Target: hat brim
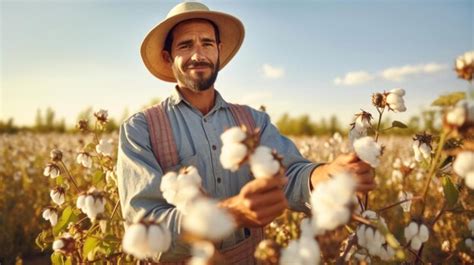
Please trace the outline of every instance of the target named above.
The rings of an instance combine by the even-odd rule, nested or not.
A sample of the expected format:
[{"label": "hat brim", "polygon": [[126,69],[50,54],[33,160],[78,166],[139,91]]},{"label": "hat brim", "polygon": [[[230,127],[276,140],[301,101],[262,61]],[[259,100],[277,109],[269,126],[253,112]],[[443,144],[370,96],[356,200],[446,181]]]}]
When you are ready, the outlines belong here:
[{"label": "hat brim", "polygon": [[141,55],[145,65],[152,74],[163,81],[172,82],[176,82],[171,68],[162,55],[165,39],[169,31],[177,24],[186,20],[198,18],[210,20],[216,24],[219,29],[220,38],[222,45],[220,52],[220,70],[232,59],[239,49],[243,41],[245,33],[244,27],[241,21],[234,17],[224,13],[213,11],[193,11],[191,12],[182,13],[164,20],[152,29],[145,38],[141,47]]}]

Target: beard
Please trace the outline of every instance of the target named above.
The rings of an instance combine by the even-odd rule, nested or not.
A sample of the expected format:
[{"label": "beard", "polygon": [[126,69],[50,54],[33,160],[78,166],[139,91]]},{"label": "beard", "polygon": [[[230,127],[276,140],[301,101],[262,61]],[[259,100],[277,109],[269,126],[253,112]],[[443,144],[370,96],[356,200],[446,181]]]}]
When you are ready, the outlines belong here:
[{"label": "beard", "polygon": [[201,62],[191,61],[185,65],[184,64],[183,70],[185,70],[191,67],[206,66],[211,68],[211,74],[206,78],[203,73],[198,73],[197,77],[193,77],[185,72],[180,70],[173,62],[172,66],[172,70],[176,79],[186,87],[194,91],[204,91],[212,87],[215,82],[217,78],[220,61],[218,58],[216,65],[206,62]]}]

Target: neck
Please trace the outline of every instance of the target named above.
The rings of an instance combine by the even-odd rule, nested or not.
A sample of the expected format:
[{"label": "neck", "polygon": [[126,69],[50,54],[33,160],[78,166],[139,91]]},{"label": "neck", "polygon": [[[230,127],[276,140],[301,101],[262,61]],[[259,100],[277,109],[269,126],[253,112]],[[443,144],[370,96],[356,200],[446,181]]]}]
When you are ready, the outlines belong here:
[{"label": "neck", "polygon": [[182,94],[183,98],[187,101],[193,106],[197,108],[204,116],[214,107],[215,101],[215,90],[213,86],[207,90],[201,91],[195,91],[190,89],[183,86],[178,86],[178,91]]}]

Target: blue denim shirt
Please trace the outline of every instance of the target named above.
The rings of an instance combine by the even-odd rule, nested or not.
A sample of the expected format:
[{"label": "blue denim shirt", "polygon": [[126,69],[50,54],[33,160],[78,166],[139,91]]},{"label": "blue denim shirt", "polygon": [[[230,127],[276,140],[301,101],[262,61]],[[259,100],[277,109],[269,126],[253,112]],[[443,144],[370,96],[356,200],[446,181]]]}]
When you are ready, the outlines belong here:
[{"label": "blue denim shirt", "polygon": [[[224,130],[236,125],[228,105],[216,90],[215,106],[205,115],[186,101],[175,87],[174,93],[165,100],[165,109],[170,122],[177,147],[180,162],[176,167],[192,165],[196,166],[202,179],[202,184],[207,193],[218,200],[222,200],[238,194],[242,187],[251,180],[249,166],[243,166],[240,170],[233,172],[222,168],[219,159],[222,143],[220,137]],[[120,128],[117,168],[118,186],[123,215],[126,220],[131,221],[136,214],[142,209],[146,210],[147,215],[162,221],[166,224],[173,236],[172,245],[166,253],[162,253],[160,260],[165,261],[178,260],[189,254],[189,247],[180,240],[182,215],[174,206],[167,203],[160,192],[160,184],[163,171],[153,155],[146,119],[143,112],[138,112],[127,119]],[[286,175],[289,179],[285,192],[290,209],[298,211],[308,211],[306,204],[309,200],[310,191],[309,182],[309,176],[317,165],[303,158],[292,141],[280,134],[266,113],[250,109],[257,128],[261,129],[261,144],[275,149],[284,157],[283,163],[287,170]],[[238,229],[234,234],[220,243],[220,249],[224,249],[233,245],[245,238],[243,229]]]}]

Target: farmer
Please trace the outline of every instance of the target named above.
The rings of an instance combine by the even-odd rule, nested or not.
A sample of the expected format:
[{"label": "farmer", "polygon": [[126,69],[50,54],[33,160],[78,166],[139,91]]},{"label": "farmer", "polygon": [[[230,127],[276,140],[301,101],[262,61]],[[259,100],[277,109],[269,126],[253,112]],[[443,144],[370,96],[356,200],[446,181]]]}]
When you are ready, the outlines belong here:
[{"label": "farmer", "polygon": [[[233,216],[238,227],[234,234],[217,245],[229,263],[252,264],[254,246],[262,237],[262,228],[287,209],[308,212],[307,204],[312,189],[333,174],[344,170],[353,174],[359,192],[367,192],[375,187],[374,176],[370,166],[360,160],[352,153],[339,156],[330,164],[314,164],[301,156],[293,142],[279,133],[267,114],[245,106],[228,103],[214,86],[218,74],[236,54],[244,39],[244,27],[240,20],[228,14],[211,11],[203,3],[185,2],[174,7],[163,21],[153,28],[143,41],[141,55],[148,70],[159,79],[176,84],[171,96],[158,105],[133,115],[121,125],[117,169],[120,198],[125,219],[130,220],[141,210],[145,209],[147,215],[163,221],[172,233],[173,239],[170,249],[160,255],[160,262],[175,262],[170,264],[181,264],[189,255],[189,248],[180,238],[182,231],[180,225],[182,217],[175,207],[167,203],[159,189],[161,178],[165,172],[185,166],[193,165],[198,169],[205,191],[220,202],[220,206],[228,210]],[[237,125],[244,125],[251,128],[258,128],[261,144],[273,148],[284,157],[283,162],[286,169],[285,176],[266,179],[253,179],[247,166],[235,172],[223,169],[219,159],[222,143],[220,137],[224,130]]]}]

